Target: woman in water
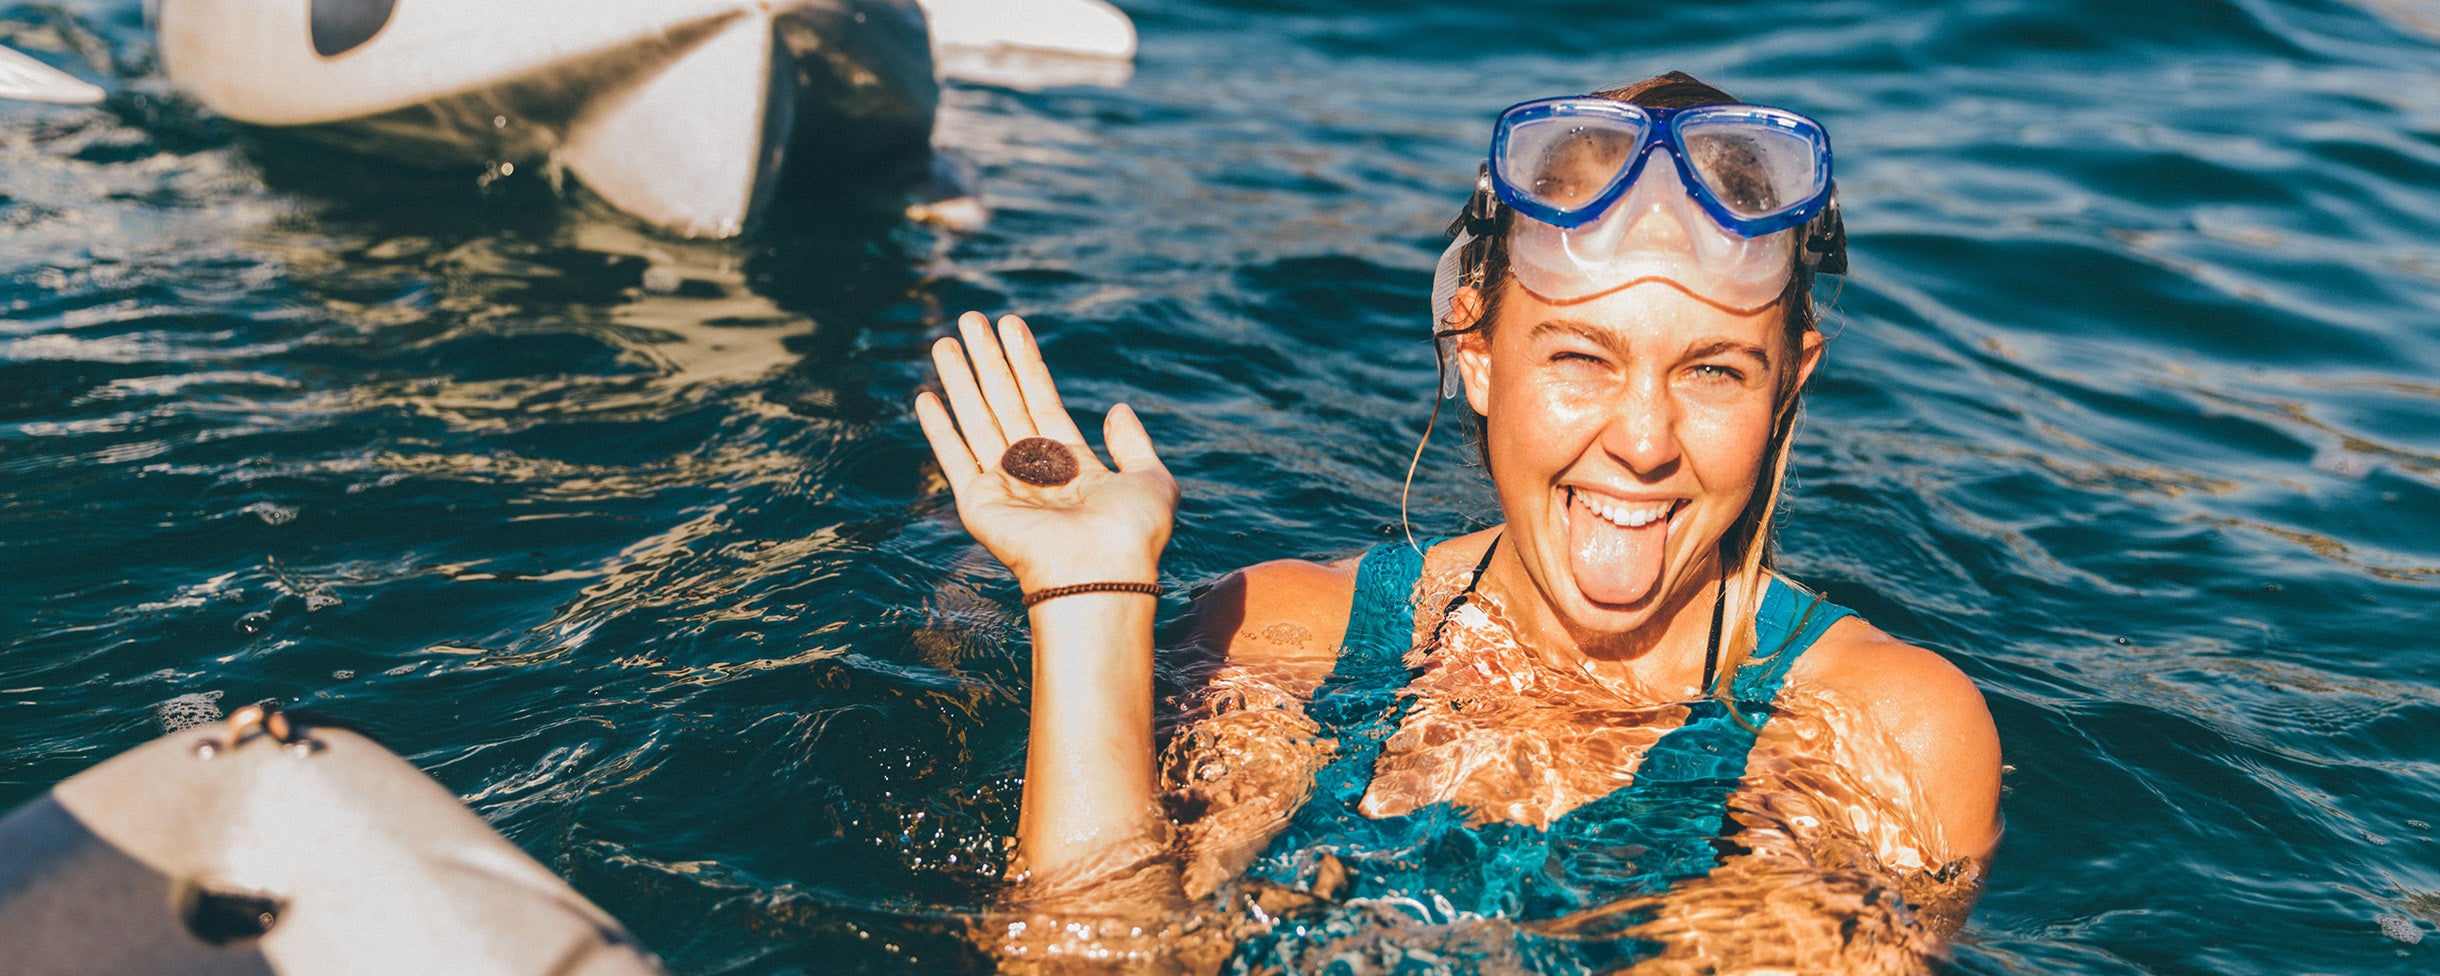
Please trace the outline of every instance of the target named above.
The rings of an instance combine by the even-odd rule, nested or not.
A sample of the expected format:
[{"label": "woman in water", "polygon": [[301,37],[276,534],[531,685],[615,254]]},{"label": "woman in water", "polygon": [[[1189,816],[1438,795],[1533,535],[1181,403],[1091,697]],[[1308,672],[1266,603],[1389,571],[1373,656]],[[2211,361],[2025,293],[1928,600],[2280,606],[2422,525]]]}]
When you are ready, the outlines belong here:
[{"label": "woman in water", "polygon": [[1736,100],[1676,73],[1614,91],[1509,108],[1434,283],[1438,336],[1471,410],[1504,523],[1420,546],[1401,539],[1340,563],[1268,562],[1231,574],[1198,600],[1193,624],[1221,662],[1189,722],[1156,754],[1153,706],[1155,586],[1178,492],[1133,411],[1114,406],[1103,427],[1114,470],[1099,464],[1066,411],[1024,323],[969,313],[934,349],[946,400],[923,393],[916,409],[970,532],[1017,575],[1033,633],[1033,712],[1018,845],[1022,890],[1035,899],[1092,891],[1094,904],[1179,902],[1224,889],[1248,907],[1227,951],[1239,971],[1318,971],[1334,961],[1398,972],[1506,958],[1543,972],[1603,971],[1634,963],[1842,968],[1888,954],[1910,966],[1958,924],[1997,838],[1998,740],[1980,693],[1957,668],[1774,574],[1769,540],[1801,392],[1823,350],[1812,289],[1816,273],[1845,271],[1826,133],[1809,118]]}]

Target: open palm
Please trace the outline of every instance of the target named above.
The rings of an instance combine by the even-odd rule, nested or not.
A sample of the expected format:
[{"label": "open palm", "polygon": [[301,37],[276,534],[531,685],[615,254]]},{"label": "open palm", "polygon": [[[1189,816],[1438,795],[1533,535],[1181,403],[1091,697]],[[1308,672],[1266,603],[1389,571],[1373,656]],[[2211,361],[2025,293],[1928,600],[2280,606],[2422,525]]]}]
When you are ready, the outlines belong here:
[{"label": "open palm", "polygon": [[[947,403],[927,391],[916,399],[917,416],[956,499],[959,516],[969,532],[1012,570],[1026,591],[1085,582],[1156,582],[1159,554],[1170,534],[1178,499],[1176,482],[1159,460],[1139,419],[1124,403],[1113,407],[1104,422],[1104,438],[1116,470],[1102,464],[1066,411],[1029,328],[1015,316],[1002,316],[995,331],[981,313],[968,312],[958,321],[963,341],[944,337],[932,349]],[[1062,485],[1042,486],[1018,479],[1000,468],[1009,445],[1031,437],[1049,438],[1074,453],[1078,475]]]}]

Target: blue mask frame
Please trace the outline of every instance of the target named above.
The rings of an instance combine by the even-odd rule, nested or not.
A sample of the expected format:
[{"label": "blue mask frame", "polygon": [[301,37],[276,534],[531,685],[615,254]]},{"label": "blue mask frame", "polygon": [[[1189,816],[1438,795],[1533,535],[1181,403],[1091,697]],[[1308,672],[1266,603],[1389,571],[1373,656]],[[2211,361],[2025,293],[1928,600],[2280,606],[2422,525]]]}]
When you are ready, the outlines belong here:
[{"label": "blue mask frame", "polygon": [[[1655,144],[1667,150],[1691,199],[1726,231],[1748,239],[1802,226],[1822,212],[1834,195],[1831,146],[1825,129],[1815,120],[1787,110],[1747,104],[1724,104],[1677,108],[1651,108],[1606,98],[1573,96],[1524,101],[1501,112],[1490,147],[1489,170],[1494,190],[1502,202],[1522,215],[1553,226],[1571,229],[1594,221],[1623,198],[1641,174]],[[1740,217],[1716,197],[1691,167],[1680,129],[1688,124],[1721,119],[1762,125],[1798,136],[1813,148],[1816,192],[1779,212],[1757,218]],[[1603,189],[1580,206],[1561,208],[1540,202],[1514,187],[1501,166],[1513,126],[1558,117],[1579,117],[1592,122],[1612,122],[1639,127],[1643,133],[1623,170],[1613,175]]]}]

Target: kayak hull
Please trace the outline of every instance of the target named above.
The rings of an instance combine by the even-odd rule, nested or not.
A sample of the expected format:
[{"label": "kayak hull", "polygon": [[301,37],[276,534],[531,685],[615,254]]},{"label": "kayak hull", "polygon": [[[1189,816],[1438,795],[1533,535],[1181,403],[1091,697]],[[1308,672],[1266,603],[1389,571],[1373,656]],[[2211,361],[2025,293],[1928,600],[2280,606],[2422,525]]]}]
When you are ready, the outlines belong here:
[{"label": "kayak hull", "polygon": [[907,182],[926,174],[939,90],[923,10],[912,0],[588,0],[577,3],[501,3],[496,0],[162,0],[156,15],[164,71],[208,108],[240,123],[284,129],[372,155],[436,168],[542,166],[581,183],[617,207],[679,236],[726,238],[742,232],[768,205],[784,174],[811,171],[826,185],[847,190]]},{"label": "kayak hull", "polygon": [[339,728],[313,727],[249,708],[229,724],[173,733],[82,772],[0,822],[0,938],[13,976],[116,976],[120,974],[382,976],[413,974],[647,976],[660,970],[615,921],[491,829],[444,788],[367,738]]}]

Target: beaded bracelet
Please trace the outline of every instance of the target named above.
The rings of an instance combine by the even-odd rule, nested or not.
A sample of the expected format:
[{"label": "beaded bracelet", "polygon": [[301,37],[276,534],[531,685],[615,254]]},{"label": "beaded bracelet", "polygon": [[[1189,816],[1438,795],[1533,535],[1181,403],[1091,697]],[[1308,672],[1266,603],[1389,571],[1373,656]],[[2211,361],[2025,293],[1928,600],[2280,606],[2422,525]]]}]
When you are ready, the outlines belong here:
[{"label": "beaded bracelet", "polygon": [[1053,587],[1025,594],[1022,599],[1023,606],[1030,608],[1045,601],[1061,597],[1086,593],[1109,592],[1139,593],[1157,597],[1162,590],[1158,582],[1092,582]]}]

